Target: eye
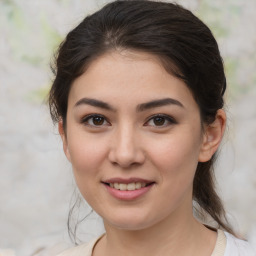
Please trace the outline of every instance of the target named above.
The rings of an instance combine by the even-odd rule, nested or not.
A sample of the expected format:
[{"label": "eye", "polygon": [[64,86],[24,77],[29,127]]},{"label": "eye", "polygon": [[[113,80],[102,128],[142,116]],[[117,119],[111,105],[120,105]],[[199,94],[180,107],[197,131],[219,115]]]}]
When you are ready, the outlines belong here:
[{"label": "eye", "polygon": [[154,116],[153,116],[147,121],[145,125],[147,126],[160,127],[165,127],[172,124],[176,124],[177,122],[171,117],[167,115],[159,114]]},{"label": "eye", "polygon": [[93,115],[89,115],[83,118],[81,122],[82,123],[89,126],[98,127],[105,126],[109,126],[110,124],[106,119],[104,116],[96,114],[91,114]]}]

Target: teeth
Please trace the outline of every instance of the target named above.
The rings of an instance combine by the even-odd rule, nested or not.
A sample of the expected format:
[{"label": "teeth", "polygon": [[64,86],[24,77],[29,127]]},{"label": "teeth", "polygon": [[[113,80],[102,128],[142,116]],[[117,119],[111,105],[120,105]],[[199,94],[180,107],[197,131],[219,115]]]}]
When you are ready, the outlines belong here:
[{"label": "teeth", "polygon": [[146,186],[146,183],[144,182],[134,182],[132,183],[127,184],[119,183],[111,183],[109,184],[111,188],[115,188],[115,189],[123,191],[128,191],[126,190],[130,191],[135,190],[142,188]]},{"label": "teeth", "polygon": [[119,189],[125,191],[123,190],[127,190],[127,185],[125,184],[119,184]]},{"label": "teeth", "polygon": [[[142,186],[142,184],[140,183],[136,183],[135,185],[136,189],[140,189]],[[143,184],[144,184],[144,183],[143,182]]]},{"label": "teeth", "polygon": [[128,184],[127,185],[127,190],[135,190],[135,186],[136,188],[135,183],[130,183]]}]

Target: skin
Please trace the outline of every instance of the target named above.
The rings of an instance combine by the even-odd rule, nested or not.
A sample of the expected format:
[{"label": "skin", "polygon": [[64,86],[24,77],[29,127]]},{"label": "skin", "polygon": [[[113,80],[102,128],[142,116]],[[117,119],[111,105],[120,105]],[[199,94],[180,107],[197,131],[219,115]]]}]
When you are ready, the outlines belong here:
[{"label": "skin", "polygon": [[[63,142],[64,152],[72,165],[75,178],[79,189],[84,198],[103,219],[106,231],[106,235],[99,241],[94,249],[93,255],[211,255],[216,241],[216,232],[211,231],[193,218],[192,205],[192,188],[194,176],[198,162],[208,161],[217,149],[221,141],[225,126],[226,118],[223,110],[218,111],[215,122],[202,128],[199,109],[190,91],[184,82],[166,72],[156,56],[142,52],[128,51],[107,53],[92,62],[84,74],[74,81],[69,94],[66,129],[60,121],[59,129]],[[109,194],[103,181],[117,177],[127,179],[133,177],[149,180],[155,182],[147,193],[137,199],[128,201],[118,199]],[[169,98],[173,100],[168,102],[149,107],[145,103]],[[155,117],[160,115],[160,120]]]}]

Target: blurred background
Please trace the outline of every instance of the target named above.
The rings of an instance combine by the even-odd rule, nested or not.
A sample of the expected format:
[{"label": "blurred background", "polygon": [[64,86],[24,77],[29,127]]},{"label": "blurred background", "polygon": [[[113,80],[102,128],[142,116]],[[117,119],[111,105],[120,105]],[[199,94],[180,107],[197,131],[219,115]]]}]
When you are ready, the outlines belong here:
[{"label": "blurred background", "polygon": [[[75,186],[70,165],[64,157],[59,136],[51,121],[45,100],[52,78],[50,63],[54,52],[69,30],[76,26],[86,15],[96,10],[109,0],[0,0],[0,7],[0,197],[0,255],[34,256],[53,255],[71,245],[67,232],[66,224],[71,200]],[[228,214],[236,230],[247,239],[256,249],[256,47],[256,0],[181,0],[176,2],[190,9],[197,15],[211,28],[219,43],[225,65],[228,82],[227,102],[226,107],[229,123],[216,170],[219,191],[225,203]],[[85,221],[84,240],[88,240],[102,232],[101,220],[98,216],[92,215]]]}]

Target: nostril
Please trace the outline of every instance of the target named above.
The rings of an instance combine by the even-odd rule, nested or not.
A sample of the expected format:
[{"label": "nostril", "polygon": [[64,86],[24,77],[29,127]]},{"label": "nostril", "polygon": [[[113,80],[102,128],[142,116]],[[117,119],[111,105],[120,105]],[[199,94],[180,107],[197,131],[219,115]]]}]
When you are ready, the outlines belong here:
[{"label": "nostril", "polygon": [[131,146],[123,145],[124,144],[123,142],[121,146],[110,149],[109,153],[108,158],[110,161],[114,166],[118,166],[125,169],[136,166],[136,165],[140,165],[145,161],[145,157],[144,154],[141,149],[136,147],[135,145]]}]

